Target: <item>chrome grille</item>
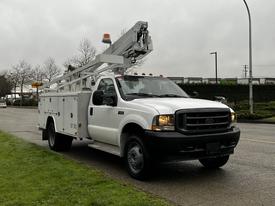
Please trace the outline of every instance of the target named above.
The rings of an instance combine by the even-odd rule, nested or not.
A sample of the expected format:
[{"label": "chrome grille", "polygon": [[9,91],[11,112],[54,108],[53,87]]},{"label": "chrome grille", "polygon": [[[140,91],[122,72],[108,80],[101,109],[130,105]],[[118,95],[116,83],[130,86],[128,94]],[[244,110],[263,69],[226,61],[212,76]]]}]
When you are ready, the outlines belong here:
[{"label": "chrome grille", "polygon": [[176,112],[176,128],[180,131],[189,134],[199,134],[206,133],[223,132],[229,129],[231,121],[231,117],[230,110],[228,109],[216,109],[210,108],[208,109],[196,109],[184,110],[180,110]]}]

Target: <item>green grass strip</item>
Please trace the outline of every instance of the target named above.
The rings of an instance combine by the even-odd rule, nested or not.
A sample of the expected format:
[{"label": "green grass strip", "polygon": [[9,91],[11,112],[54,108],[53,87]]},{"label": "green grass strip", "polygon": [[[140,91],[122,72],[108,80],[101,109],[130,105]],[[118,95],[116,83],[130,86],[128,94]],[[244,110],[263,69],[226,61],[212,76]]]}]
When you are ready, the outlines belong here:
[{"label": "green grass strip", "polygon": [[27,143],[7,133],[0,132],[0,205],[11,206],[52,205],[68,206],[73,205],[95,205],[93,206],[102,205],[131,205],[135,206],[170,205],[163,200],[138,190],[131,186],[127,185],[123,185],[105,176],[99,171],[90,168],[80,163],[65,158],[61,155],[47,150],[33,144]]}]

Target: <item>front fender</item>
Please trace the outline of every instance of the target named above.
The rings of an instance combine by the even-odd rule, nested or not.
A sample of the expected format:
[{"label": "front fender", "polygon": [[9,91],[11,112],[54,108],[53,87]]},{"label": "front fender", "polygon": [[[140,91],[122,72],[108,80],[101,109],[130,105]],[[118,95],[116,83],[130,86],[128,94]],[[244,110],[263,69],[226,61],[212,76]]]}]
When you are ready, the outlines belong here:
[{"label": "front fender", "polygon": [[119,130],[118,135],[120,136],[116,139],[118,139],[118,144],[120,147],[121,140],[120,142],[121,134],[123,129],[127,124],[132,123],[136,124],[143,128],[145,130],[146,130],[151,128],[152,120],[150,119],[146,119],[146,118],[136,114],[129,114],[122,120],[119,126]]}]

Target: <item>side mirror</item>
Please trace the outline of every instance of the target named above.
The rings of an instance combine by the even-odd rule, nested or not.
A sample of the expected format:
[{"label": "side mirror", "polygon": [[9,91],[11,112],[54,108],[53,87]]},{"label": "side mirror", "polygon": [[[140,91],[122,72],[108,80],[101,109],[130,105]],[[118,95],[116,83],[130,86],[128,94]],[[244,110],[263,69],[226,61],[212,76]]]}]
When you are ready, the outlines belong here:
[{"label": "side mirror", "polygon": [[97,91],[94,91],[92,100],[94,105],[102,105],[103,103],[103,98],[104,94],[103,91],[99,90],[95,90]]},{"label": "side mirror", "polygon": [[227,99],[225,97],[221,96],[214,96],[214,100],[222,103],[225,104],[227,103]]}]

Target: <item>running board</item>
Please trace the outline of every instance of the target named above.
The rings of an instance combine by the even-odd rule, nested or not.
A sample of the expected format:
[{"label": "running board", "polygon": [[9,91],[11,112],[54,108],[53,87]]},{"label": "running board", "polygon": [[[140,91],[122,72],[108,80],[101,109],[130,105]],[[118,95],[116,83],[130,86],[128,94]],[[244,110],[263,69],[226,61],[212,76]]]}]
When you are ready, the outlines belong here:
[{"label": "running board", "polygon": [[117,156],[121,156],[120,154],[120,150],[118,146],[116,146],[109,144],[98,142],[94,141],[94,143],[90,144],[88,144],[89,147],[100,150],[105,152],[110,153]]}]

